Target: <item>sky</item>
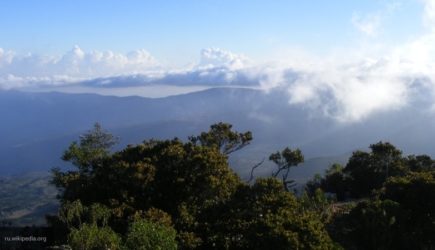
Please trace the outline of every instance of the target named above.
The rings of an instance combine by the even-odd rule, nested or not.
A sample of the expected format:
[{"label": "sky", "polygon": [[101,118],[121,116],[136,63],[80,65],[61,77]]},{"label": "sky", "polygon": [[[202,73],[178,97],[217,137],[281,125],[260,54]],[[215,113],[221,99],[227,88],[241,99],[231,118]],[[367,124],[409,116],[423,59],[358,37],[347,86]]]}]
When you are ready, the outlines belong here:
[{"label": "sky", "polygon": [[0,89],[24,89],[51,90],[58,87],[87,87],[87,91],[100,93],[104,90],[114,94],[126,95],[125,88],[152,85],[156,94],[155,85],[164,87],[165,91],[186,88],[210,86],[241,86],[265,89],[281,88],[287,90],[290,105],[305,105],[339,121],[359,121],[373,113],[399,109],[411,103],[421,91],[431,93],[435,97],[435,38],[435,0],[368,0],[346,1],[235,0],[135,1],[95,0],[91,1],[5,0],[0,2]]},{"label": "sky", "polygon": [[127,53],[134,50],[145,49],[160,61],[171,64],[182,65],[196,61],[200,49],[216,47],[248,55],[258,59],[268,60],[271,55],[278,55],[280,51],[300,47],[313,52],[324,53],[368,38],[359,32],[358,28],[371,35],[370,40],[377,36],[392,43],[403,41],[421,33],[421,14],[423,6],[418,0],[397,1],[367,0],[348,1],[336,0],[321,1],[257,0],[231,0],[141,1],[95,0],[91,1],[79,0],[73,1],[25,0],[5,0],[0,2],[0,46],[4,49],[13,50],[19,53],[35,53],[45,55],[56,55],[64,53],[77,45],[84,50],[112,51],[120,53]]}]

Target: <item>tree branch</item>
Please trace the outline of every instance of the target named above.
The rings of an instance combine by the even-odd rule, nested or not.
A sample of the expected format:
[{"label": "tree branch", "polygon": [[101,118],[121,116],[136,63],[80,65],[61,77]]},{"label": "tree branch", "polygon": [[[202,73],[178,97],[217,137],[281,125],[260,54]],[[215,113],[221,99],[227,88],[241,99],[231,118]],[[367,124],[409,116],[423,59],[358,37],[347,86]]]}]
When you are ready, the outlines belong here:
[{"label": "tree branch", "polygon": [[248,183],[250,183],[254,178],[254,170],[264,163],[265,159],[265,156],[262,160],[251,168],[250,179],[249,177]]}]

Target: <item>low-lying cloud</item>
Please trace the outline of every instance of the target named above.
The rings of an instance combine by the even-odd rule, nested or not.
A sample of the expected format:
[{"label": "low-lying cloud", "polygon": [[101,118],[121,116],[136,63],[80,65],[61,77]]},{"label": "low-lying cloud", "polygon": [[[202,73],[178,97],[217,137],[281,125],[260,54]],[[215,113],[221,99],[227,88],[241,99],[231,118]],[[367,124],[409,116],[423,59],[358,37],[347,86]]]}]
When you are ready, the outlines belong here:
[{"label": "low-lying cloud", "polygon": [[74,48],[61,56],[44,56],[33,54],[26,54],[22,55],[9,50],[0,49],[0,87],[7,88],[25,87],[39,85],[56,85],[107,75],[120,75],[126,73],[133,74],[142,73],[146,73],[157,70],[160,66],[154,58],[145,50],[141,50],[133,51],[127,54],[116,53],[111,51],[100,52],[96,51],[85,52],[79,46],[74,46]]}]

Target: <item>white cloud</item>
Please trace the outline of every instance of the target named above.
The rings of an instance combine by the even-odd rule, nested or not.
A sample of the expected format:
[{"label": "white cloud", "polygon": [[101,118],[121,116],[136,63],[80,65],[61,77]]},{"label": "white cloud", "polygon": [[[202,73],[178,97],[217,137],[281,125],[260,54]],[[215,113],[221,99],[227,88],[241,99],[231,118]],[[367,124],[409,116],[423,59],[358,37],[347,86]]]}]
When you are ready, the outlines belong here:
[{"label": "white cloud", "polygon": [[351,21],[355,28],[362,33],[367,36],[372,37],[376,37],[381,33],[382,29],[383,22],[391,16],[395,11],[401,7],[401,2],[397,1],[391,1],[384,5],[385,6],[381,10],[374,12],[362,14],[357,12],[352,15]]},{"label": "white cloud", "polygon": [[[343,122],[352,122],[359,121],[375,113],[397,110],[424,96],[431,95],[431,104],[435,107],[435,51],[435,30],[429,29],[427,33],[400,45],[394,47],[382,46],[375,44],[366,44],[362,47],[352,47],[338,56],[336,54],[320,58],[315,56],[306,56],[302,63],[298,63],[301,59],[299,58],[290,62],[293,72],[297,72],[297,77],[292,76],[279,79],[279,85],[287,89],[289,96],[289,104],[294,105],[303,105],[323,114]],[[400,5],[392,4],[382,11],[365,15],[354,15],[352,21],[356,28],[366,35],[375,37],[380,31],[383,19],[394,11]],[[426,25],[430,24],[430,28],[435,28],[435,0],[426,0],[424,7],[423,20]],[[427,109],[431,109],[430,104]]]},{"label": "white cloud", "polygon": [[250,64],[250,59],[244,55],[238,54],[233,53],[228,51],[217,48],[208,48],[201,51],[200,61],[198,66],[201,67],[211,68],[218,67],[223,67],[228,68],[234,70],[245,68]]},{"label": "white cloud", "polygon": [[421,0],[424,5],[424,17],[423,15],[424,22],[426,26],[433,30],[435,30],[435,1],[431,0]]},{"label": "white cloud", "polygon": [[30,54],[19,55],[12,51],[6,51],[0,48],[0,88],[34,87],[40,85],[57,85],[85,81],[89,84],[110,87],[116,87],[154,83],[161,84],[186,85],[225,85],[232,84],[249,85],[257,83],[255,77],[249,69],[251,60],[244,56],[217,48],[202,49],[198,64],[191,68],[183,69],[164,69],[150,53],[145,50],[138,50],[125,54],[117,53],[110,51],[83,51],[79,46],[75,47],[61,56],[53,57]]},{"label": "white cloud", "polygon": [[[23,88],[72,84],[84,87],[112,89],[125,87],[154,85],[189,86],[247,86],[260,88],[267,90],[278,88],[284,89],[288,93],[290,105],[305,105],[313,111],[343,122],[352,122],[361,120],[374,113],[399,109],[407,105],[415,92],[415,79],[427,79],[425,87],[435,92],[435,74],[431,72],[433,68],[433,36],[427,35],[410,43],[397,47],[378,57],[349,57],[345,60],[337,56],[319,58],[306,53],[306,57],[289,58],[287,62],[281,62],[262,64],[254,64],[249,58],[221,49],[206,49],[201,52],[199,63],[190,69],[163,70],[148,52],[141,50],[126,55],[109,52],[85,52],[77,46],[61,57],[57,58],[29,55],[21,56],[9,51],[0,50],[0,61],[2,65],[0,69],[0,85],[4,88]],[[24,68],[20,72],[19,65]]]},{"label": "white cloud", "polygon": [[199,62],[191,67],[183,69],[169,69],[157,71],[150,71],[144,74],[131,74],[123,76],[107,77],[103,77],[86,81],[85,84],[89,86],[121,87],[146,85],[155,84],[159,84],[181,86],[197,85],[218,86],[238,85],[239,86],[250,86],[259,84],[259,72],[262,70],[257,70],[250,59],[245,56],[237,54],[218,48],[210,48],[201,50]]},{"label": "white cloud", "polygon": [[366,15],[367,16],[362,16],[359,14],[355,13],[352,17],[352,23],[359,31],[368,36],[375,36],[378,34],[381,23],[381,16],[379,13]]},{"label": "white cloud", "polygon": [[408,98],[408,81],[395,74],[390,74],[388,70],[390,63],[377,62],[373,63],[361,62],[355,65],[328,65],[321,69],[312,70],[302,77],[293,82],[288,83],[288,91],[290,99],[290,104],[300,104],[307,105],[313,109],[321,112],[325,115],[333,117],[343,122],[352,121],[358,121],[367,117],[375,112],[398,109],[406,105]]},{"label": "white cloud", "polygon": [[[393,111],[403,108],[424,95],[431,98],[428,111],[435,102],[435,38],[435,0],[420,1],[425,4],[422,19],[425,25],[432,24],[426,33],[403,44],[392,47],[369,44],[362,47],[352,47],[332,55],[319,57],[300,50],[283,60],[270,63],[255,63],[248,57],[218,48],[211,48],[202,50],[197,64],[189,68],[173,69],[164,69],[146,50],[139,50],[125,55],[109,51],[103,52],[96,51],[86,52],[76,46],[70,51],[59,57],[48,57],[29,54],[19,55],[12,51],[0,49],[0,88],[11,88],[71,83],[98,88],[119,88],[133,86],[155,85],[190,86],[252,86],[267,90],[278,88],[288,94],[290,105],[304,105],[314,112],[322,114],[342,122],[353,122],[362,120],[375,113]],[[384,16],[392,11],[394,4],[378,14],[362,15],[354,18],[354,24],[367,35],[375,35],[379,32]]]},{"label": "white cloud", "polygon": [[[36,83],[38,79],[42,82],[58,81],[60,79],[68,81],[73,81],[77,80],[103,76],[110,76],[124,74],[130,74],[145,73],[160,68],[157,62],[146,50],[140,50],[134,51],[126,55],[109,51],[102,52],[98,51],[85,52],[80,47],[76,46],[74,48],[63,55],[58,57],[53,57],[30,54],[19,55],[12,51],[0,49],[0,86],[4,86],[14,85],[10,82],[17,82],[19,78],[22,85]],[[11,81],[11,77],[16,80]]]}]

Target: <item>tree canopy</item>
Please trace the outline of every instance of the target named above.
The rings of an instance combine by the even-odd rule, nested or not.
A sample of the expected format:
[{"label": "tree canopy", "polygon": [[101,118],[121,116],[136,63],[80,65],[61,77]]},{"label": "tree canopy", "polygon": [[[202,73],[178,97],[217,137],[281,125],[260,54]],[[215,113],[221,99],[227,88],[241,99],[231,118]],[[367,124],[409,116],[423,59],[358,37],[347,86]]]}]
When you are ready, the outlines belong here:
[{"label": "tree canopy", "polygon": [[344,168],[334,165],[326,172],[323,178],[316,178],[310,182],[308,188],[319,187],[325,191],[336,194],[336,198],[348,205],[346,213],[337,213],[330,226],[330,234],[332,238],[341,243],[345,248],[354,249],[431,249],[435,247],[435,215],[434,195],[435,191],[435,175],[434,162],[428,155],[417,155],[403,156],[402,152],[389,143],[379,142],[370,146],[371,152],[355,151]]},{"label": "tree canopy", "polygon": [[435,245],[435,174],[434,161],[428,155],[416,155],[404,156],[400,150],[388,142],[380,142],[370,145],[370,152],[355,151],[345,166],[334,164],[322,175],[318,175],[306,184],[306,192],[298,196],[288,190],[294,183],[289,170],[305,160],[301,150],[286,148],[271,154],[268,159],[277,166],[271,177],[258,178],[251,184],[245,182],[230,168],[227,155],[248,145],[252,139],[252,133],[233,131],[231,124],[219,123],[211,126],[209,131],[183,141],[177,138],[168,140],[146,140],[141,144],[129,146],[117,152],[110,151],[117,139],[97,125],[66,150],[62,158],[74,167],[65,171],[54,169],[52,183],[59,188],[61,205],[57,216],[47,218],[50,225],[66,236],[58,241],[79,249],[308,249],[407,249],[433,249]]},{"label": "tree canopy", "polygon": [[304,161],[304,157],[302,153],[299,149],[293,150],[287,147],[281,151],[277,151],[269,156],[269,160],[275,163],[278,169],[271,175],[274,177],[281,177],[284,188],[288,191],[290,188],[295,186],[294,180],[289,179],[289,175],[291,167],[295,167],[296,166]]},{"label": "tree canopy", "polygon": [[241,149],[246,146],[252,141],[253,137],[251,132],[249,131],[242,133],[236,131],[232,131],[232,125],[228,123],[219,122],[210,126],[210,130],[207,132],[203,132],[197,136],[193,136],[189,137],[190,141],[195,144],[207,147],[215,147],[219,149],[222,153],[227,155]]},{"label": "tree canopy", "polygon": [[[176,244],[171,243],[169,248],[178,247],[184,249],[263,249],[268,246],[272,246],[276,249],[330,249],[333,245],[324,225],[314,211],[304,210],[298,198],[286,190],[282,182],[273,177],[258,180],[251,186],[241,180],[239,176],[229,167],[227,155],[248,145],[252,138],[251,132],[233,132],[231,124],[219,123],[211,126],[210,131],[191,137],[186,143],[177,138],[170,140],[147,140],[137,145],[131,145],[120,151],[111,153],[110,149],[113,137],[103,133],[101,127],[97,126],[87,134],[80,138],[80,142],[73,142],[65,154],[64,160],[72,162],[76,169],[65,171],[59,169],[53,170],[53,182],[61,191],[59,197],[62,203],[59,216],[51,221],[61,225],[69,232],[69,240],[74,244],[87,235],[111,238],[116,243],[118,238],[112,238],[112,231],[123,239],[123,244],[131,247],[134,241],[143,243],[143,249],[148,249],[151,245],[158,246],[170,239],[176,239]],[[271,160],[281,163],[285,171],[303,160],[302,152],[286,149]]]}]

